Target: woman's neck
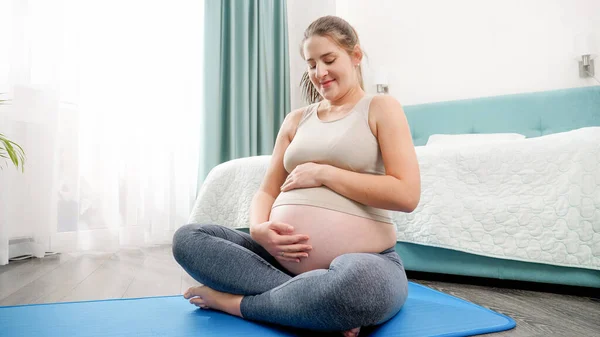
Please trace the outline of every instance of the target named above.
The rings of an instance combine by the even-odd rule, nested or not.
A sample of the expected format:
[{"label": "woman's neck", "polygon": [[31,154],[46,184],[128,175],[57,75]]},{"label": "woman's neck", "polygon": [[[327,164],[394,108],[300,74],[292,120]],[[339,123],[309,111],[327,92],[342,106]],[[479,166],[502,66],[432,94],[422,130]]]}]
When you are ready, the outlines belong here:
[{"label": "woman's neck", "polygon": [[358,87],[351,89],[343,95],[334,100],[324,100],[327,106],[332,110],[338,110],[343,109],[349,105],[352,106],[354,105],[366,94],[362,88],[359,85]]}]

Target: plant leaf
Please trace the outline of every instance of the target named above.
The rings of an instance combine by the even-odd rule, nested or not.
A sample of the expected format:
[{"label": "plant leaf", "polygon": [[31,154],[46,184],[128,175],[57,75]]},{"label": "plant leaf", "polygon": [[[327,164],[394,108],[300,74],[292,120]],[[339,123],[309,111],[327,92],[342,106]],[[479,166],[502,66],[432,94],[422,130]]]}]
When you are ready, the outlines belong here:
[{"label": "plant leaf", "polygon": [[18,167],[19,163],[18,161],[18,157],[17,157],[14,149],[10,141],[5,141],[5,147],[7,150],[9,156],[14,165]]},{"label": "plant leaf", "polygon": [[[8,155],[8,156],[17,169],[21,166],[21,171],[24,172],[25,153],[21,146],[12,141],[7,138],[2,134],[0,134],[0,150]],[[2,158],[8,158],[3,153]]]}]

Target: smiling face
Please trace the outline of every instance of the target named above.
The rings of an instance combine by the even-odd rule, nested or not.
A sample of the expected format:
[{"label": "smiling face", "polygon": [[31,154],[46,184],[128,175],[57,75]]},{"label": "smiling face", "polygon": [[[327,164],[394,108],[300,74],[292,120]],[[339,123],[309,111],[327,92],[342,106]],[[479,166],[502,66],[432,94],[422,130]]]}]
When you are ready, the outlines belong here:
[{"label": "smiling face", "polygon": [[357,45],[350,53],[333,42],[330,38],[318,35],[313,35],[304,42],[303,51],[304,57],[307,63],[308,70],[308,74],[313,85],[319,92],[323,98],[332,101],[338,99],[350,91],[360,86],[357,72],[361,57],[360,49]]}]

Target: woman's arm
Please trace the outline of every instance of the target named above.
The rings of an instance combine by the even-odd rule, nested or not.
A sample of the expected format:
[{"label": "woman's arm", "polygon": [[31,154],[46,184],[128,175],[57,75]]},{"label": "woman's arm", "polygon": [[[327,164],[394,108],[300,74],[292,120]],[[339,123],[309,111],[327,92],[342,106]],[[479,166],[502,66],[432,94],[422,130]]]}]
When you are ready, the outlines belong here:
[{"label": "woman's arm", "polygon": [[345,170],[329,165],[322,165],[320,174],[318,176],[321,183],[336,192],[358,202],[374,207],[405,212],[412,212],[417,206],[420,200],[421,188],[419,167],[407,119],[399,102],[391,96],[375,96],[371,102],[370,117],[375,123],[375,134],[379,143],[386,172],[386,176],[365,174]]},{"label": "woman's arm", "polygon": [[276,198],[275,198],[270,194],[264,191],[260,190],[253,196],[250,208],[250,232],[252,232],[253,226],[263,223],[269,220],[271,208]]},{"label": "woman's arm", "polygon": [[322,178],[323,184],[339,194],[363,204],[374,207],[379,208],[410,213],[417,207],[420,197],[415,191],[416,189],[407,181],[388,175],[374,175],[349,171],[328,165],[324,165]]},{"label": "woman's arm", "polygon": [[280,191],[280,187],[285,180],[288,174],[283,165],[283,157],[286,150],[294,136],[299,122],[305,109],[303,108],[289,113],[284,120],[277,136],[270,163],[268,168],[257,193],[253,197],[250,209],[250,231],[252,234],[252,226],[263,223],[269,220],[271,208]]}]

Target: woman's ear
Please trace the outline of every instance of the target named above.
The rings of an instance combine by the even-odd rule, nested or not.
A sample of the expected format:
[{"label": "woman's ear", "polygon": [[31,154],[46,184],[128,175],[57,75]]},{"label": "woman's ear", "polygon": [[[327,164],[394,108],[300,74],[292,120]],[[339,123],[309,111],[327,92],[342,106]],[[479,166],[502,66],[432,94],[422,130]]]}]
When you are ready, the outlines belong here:
[{"label": "woman's ear", "polygon": [[361,63],[362,62],[363,54],[361,47],[357,44],[354,48],[352,53],[352,57],[353,65],[357,65]]}]

